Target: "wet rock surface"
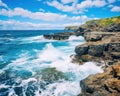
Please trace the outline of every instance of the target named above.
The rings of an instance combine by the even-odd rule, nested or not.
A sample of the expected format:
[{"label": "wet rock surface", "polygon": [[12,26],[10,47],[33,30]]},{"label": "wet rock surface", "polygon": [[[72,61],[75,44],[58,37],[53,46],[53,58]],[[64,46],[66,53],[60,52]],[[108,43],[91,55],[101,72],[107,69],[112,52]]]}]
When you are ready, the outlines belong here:
[{"label": "wet rock surface", "polygon": [[89,76],[85,79],[81,81],[80,80],[80,85],[82,89],[82,93],[78,96],[119,96],[120,94],[120,62],[117,63],[105,69],[106,70],[102,73],[99,73],[95,75],[91,75]]},{"label": "wet rock surface", "polygon": [[[83,64],[83,62],[91,61],[100,62],[104,61],[105,65],[104,67],[104,71],[103,73],[99,73],[94,75],[91,75],[84,79],[85,80],[80,81],[81,92],[82,93],[77,96],[120,96],[120,33],[118,32],[114,33],[116,32],[109,33],[109,32],[99,33],[95,32],[91,32],[89,35],[89,33],[85,34],[86,41],[88,41],[85,44],[76,46],[75,51],[76,54],[74,56],[73,62],[78,62],[79,64]],[[98,37],[100,37],[100,39],[95,39]],[[94,41],[93,39],[94,37]]]},{"label": "wet rock surface", "polygon": [[76,34],[73,32],[60,32],[62,33],[53,34],[49,34],[43,35],[45,39],[58,40],[65,40],[69,39],[70,35],[71,36]]},{"label": "wet rock surface", "polygon": [[[92,39],[88,36],[86,36],[86,40],[87,39],[89,38],[89,42],[88,40],[85,44],[76,46],[75,51],[76,54],[75,54],[73,62],[75,61],[77,62],[78,60],[78,63],[89,61],[98,61],[96,62],[104,61],[109,64],[112,61],[117,62],[115,61],[119,61],[120,57],[120,43],[118,38],[120,38],[120,34],[119,32],[117,33],[112,33],[112,36],[111,34],[110,36],[111,32],[109,35],[108,32],[104,34],[102,33],[103,36],[107,36],[107,33],[108,35],[108,37],[104,37],[100,40],[99,41],[95,41],[91,40]],[[93,33],[93,35],[97,34],[94,32],[92,33],[91,31],[91,38]],[[102,36],[101,35],[100,33],[98,34],[96,35],[98,35]],[[116,39],[114,38],[117,37]]]}]

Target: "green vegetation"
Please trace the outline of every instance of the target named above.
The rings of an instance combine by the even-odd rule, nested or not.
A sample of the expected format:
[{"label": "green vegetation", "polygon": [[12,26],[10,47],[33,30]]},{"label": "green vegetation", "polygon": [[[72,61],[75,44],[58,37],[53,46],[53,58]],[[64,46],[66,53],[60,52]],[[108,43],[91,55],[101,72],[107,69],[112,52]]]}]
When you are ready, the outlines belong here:
[{"label": "green vegetation", "polygon": [[93,20],[87,21],[86,24],[89,24],[96,23],[102,26],[110,26],[108,25],[115,23],[113,24],[117,24],[120,23],[120,16],[116,16],[116,17],[107,18],[103,19]]}]

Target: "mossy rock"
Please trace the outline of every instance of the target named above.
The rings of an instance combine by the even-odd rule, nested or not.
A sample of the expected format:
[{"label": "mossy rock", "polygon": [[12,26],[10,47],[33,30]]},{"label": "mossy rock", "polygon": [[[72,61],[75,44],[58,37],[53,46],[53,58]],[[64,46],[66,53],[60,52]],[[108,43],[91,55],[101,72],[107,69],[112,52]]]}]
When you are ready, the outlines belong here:
[{"label": "mossy rock", "polygon": [[41,80],[44,81],[49,84],[49,83],[53,83],[59,80],[65,79],[63,80],[68,80],[68,79],[67,75],[66,77],[64,73],[59,71],[54,68],[45,68],[47,69],[43,69],[41,72],[41,76],[42,74]]}]

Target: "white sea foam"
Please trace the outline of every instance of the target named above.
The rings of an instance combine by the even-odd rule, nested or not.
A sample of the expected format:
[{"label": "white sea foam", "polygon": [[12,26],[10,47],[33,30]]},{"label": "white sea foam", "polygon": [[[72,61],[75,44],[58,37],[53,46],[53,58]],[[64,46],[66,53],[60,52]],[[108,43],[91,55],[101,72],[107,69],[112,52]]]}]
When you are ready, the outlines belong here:
[{"label": "white sea foam", "polygon": [[47,96],[49,94],[51,96],[74,96],[78,95],[79,91],[80,93],[80,88],[78,84],[75,82],[69,82],[63,81],[65,82],[60,82],[51,84],[47,86],[46,90],[44,90],[41,94],[41,96]]},{"label": "white sea foam", "polygon": [[[59,81],[48,85],[46,86],[46,90],[43,90],[41,94],[39,95],[39,91],[37,89],[35,93],[37,95],[35,96],[46,96],[48,95],[53,96],[54,93],[54,96],[75,96],[79,94],[80,92],[80,88],[79,84],[80,80],[81,80],[87,77],[88,75],[93,74],[100,72],[103,72],[101,68],[101,67],[96,66],[94,62],[88,62],[83,65],[79,66],[81,65],[74,64],[70,62],[71,60],[69,56],[74,53],[73,52],[73,51],[76,45],[84,42],[84,38],[80,36],[81,37],[77,37],[73,36],[68,39],[70,40],[60,41],[67,43],[69,45],[59,46],[56,47],[52,44],[54,42],[50,41],[44,46],[46,47],[41,50],[34,49],[34,52],[37,54],[33,56],[28,56],[30,55],[29,52],[21,52],[21,53],[16,60],[12,61],[13,62],[8,65],[8,69],[10,66],[12,69],[17,71],[22,70],[28,70],[33,73],[32,77],[24,80],[23,79],[20,85],[21,86],[27,85],[27,84],[32,81],[37,82],[39,81],[34,77],[35,76],[37,71],[38,72],[43,69],[48,68],[56,68],[57,70],[62,72],[71,78],[74,78],[71,80],[66,80],[59,82]],[[39,36],[36,37],[32,36],[34,37],[30,37],[22,39],[23,44],[24,43],[41,42],[46,42],[46,41],[43,37]],[[13,94],[15,92],[12,89],[10,94]],[[34,56],[34,59],[30,59],[33,58]],[[18,80],[17,80],[18,82],[20,81]],[[10,96],[12,95],[8,95]]]},{"label": "white sea foam", "polygon": [[42,61],[52,61],[52,62],[57,60],[60,59],[64,59],[64,54],[63,54],[58,50],[50,43],[48,44],[47,44],[45,49],[43,49],[43,50],[38,56],[38,58]]},{"label": "white sea foam", "polygon": [[84,39],[84,37],[80,36],[70,36],[68,40],[71,41],[76,41],[74,40],[83,41]]},{"label": "white sea foam", "polygon": [[26,85],[30,82],[32,81],[36,82],[38,81],[34,78],[28,78],[30,79],[22,80],[22,82],[20,86],[22,86]]},{"label": "white sea foam", "polygon": [[35,43],[48,42],[56,42],[56,40],[48,40],[43,37],[43,35],[39,36],[34,36],[30,37],[18,38],[17,41],[21,41],[20,45],[21,44],[31,43]]},{"label": "white sea foam", "polygon": [[9,85],[1,84],[0,86],[0,90],[2,88],[9,88],[10,86]]}]

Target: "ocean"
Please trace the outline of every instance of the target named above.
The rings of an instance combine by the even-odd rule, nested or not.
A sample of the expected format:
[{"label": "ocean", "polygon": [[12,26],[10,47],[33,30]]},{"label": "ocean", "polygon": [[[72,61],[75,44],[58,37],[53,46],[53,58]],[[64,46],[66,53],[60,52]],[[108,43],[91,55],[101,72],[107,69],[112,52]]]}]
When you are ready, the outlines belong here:
[{"label": "ocean", "polygon": [[93,74],[100,72],[102,72],[102,69],[94,64],[94,62],[88,62],[83,65],[80,65],[72,63],[71,60],[70,55],[75,54],[74,52],[75,46],[85,43],[85,39],[81,36],[77,37],[76,36],[72,36],[67,40],[63,40],[59,41],[55,40],[48,40],[44,39],[43,34],[48,34],[52,33],[65,32],[64,30],[33,30],[35,31],[29,30],[24,30],[20,31],[16,30],[12,31],[7,31],[3,30],[5,31],[0,31],[0,96],[77,96],[80,92],[80,80],[81,80],[87,77],[88,75]]}]

